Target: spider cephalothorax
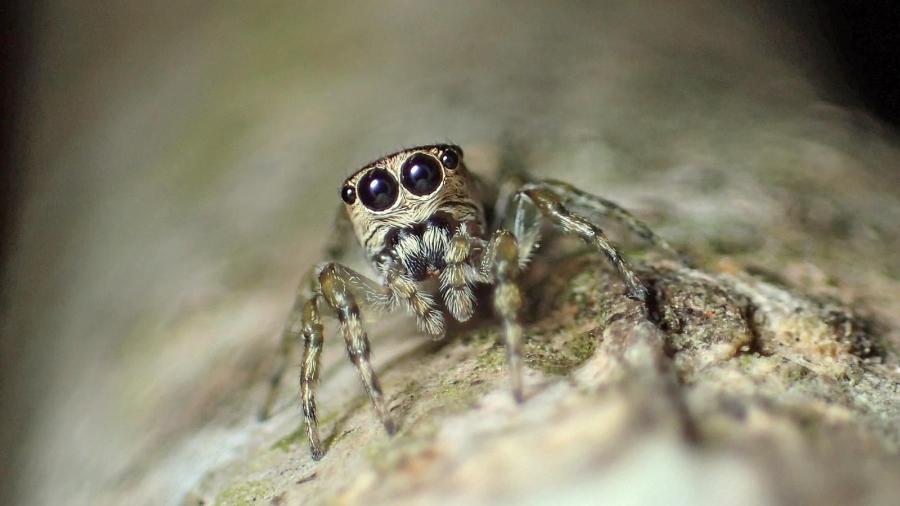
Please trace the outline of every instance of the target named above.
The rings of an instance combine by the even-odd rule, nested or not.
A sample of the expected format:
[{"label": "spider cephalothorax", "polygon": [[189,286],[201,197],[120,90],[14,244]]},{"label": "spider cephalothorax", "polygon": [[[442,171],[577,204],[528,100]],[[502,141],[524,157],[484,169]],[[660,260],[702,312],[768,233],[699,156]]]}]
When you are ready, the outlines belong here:
[{"label": "spider cephalothorax", "polygon": [[[339,192],[354,233],[373,266],[377,280],[369,278],[339,263],[329,262],[315,268],[309,296],[299,295],[282,334],[281,360],[261,414],[267,416],[285,368],[291,343],[301,335],[305,346],[301,375],[301,398],[313,457],[318,459],[325,453],[319,437],[314,388],[317,381],[323,330],[319,312],[323,310],[337,314],[349,356],[356,366],[374,409],[389,433],[395,430],[369,357],[369,341],[361,320],[361,311],[385,311],[402,306],[416,317],[421,329],[435,337],[443,337],[446,315],[460,322],[470,319],[476,307],[475,285],[493,285],[492,303],[495,314],[502,320],[513,395],[522,401],[521,356],[522,329],[517,316],[523,300],[516,280],[537,246],[542,223],[546,221],[596,247],[616,268],[625,282],[627,297],[644,301],[647,291],[625,260],[590,218],[600,215],[619,220],[645,238],[671,252],[671,248],[642,223],[616,204],[555,180],[531,181],[516,174],[517,190],[484,193],[498,195],[496,203],[485,202],[463,160],[463,151],[455,145],[439,144],[406,149],[381,158],[363,167],[345,181]],[[498,210],[492,221],[502,225],[490,231],[484,209]]]},{"label": "spider cephalothorax", "polygon": [[[404,150],[384,157],[362,168],[345,181],[341,194],[356,236],[376,270],[391,283],[413,282],[418,283],[430,278],[438,278],[447,303],[446,308],[457,321],[468,321],[474,310],[473,283],[486,281],[479,270],[461,267],[450,254],[451,246],[456,252],[469,246],[468,241],[454,240],[456,236],[470,238],[482,237],[485,229],[483,208],[462,159],[462,149],[452,145],[433,145]],[[430,304],[417,300],[427,295],[402,297],[419,316],[419,323],[424,330],[435,336],[443,335],[443,314]]]},{"label": "spider cephalothorax", "polygon": [[341,191],[349,217],[357,236],[370,258],[374,258],[385,249],[396,243],[403,232],[423,228],[430,224],[434,224],[447,231],[459,224],[478,228],[478,234],[484,228],[482,204],[475,193],[467,171],[461,159],[462,151],[457,146],[441,145],[405,150],[385,157],[362,168],[346,180]]}]

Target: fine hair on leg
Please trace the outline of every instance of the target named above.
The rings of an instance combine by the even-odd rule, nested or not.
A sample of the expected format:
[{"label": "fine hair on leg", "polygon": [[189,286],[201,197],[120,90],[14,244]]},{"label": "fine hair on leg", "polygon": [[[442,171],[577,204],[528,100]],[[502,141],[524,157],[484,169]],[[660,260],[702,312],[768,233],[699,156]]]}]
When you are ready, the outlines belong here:
[{"label": "fine hair on leg", "polygon": [[446,330],[444,316],[437,307],[434,299],[430,294],[419,289],[415,281],[408,276],[400,262],[393,258],[384,258],[379,265],[385,281],[385,288],[389,302],[392,307],[399,303],[405,307],[407,311],[415,315],[419,328],[429,334],[435,339],[442,339]]},{"label": "fine hair on leg", "polygon": [[389,433],[394,433],[395,426],[386,409],[380,383],[370,361],[370,344],[362,323],[360,309],[355,296],[348,288],[348,273],[356,272],[337,264],[331,263],[325,265],[319,275],[320,294],[323,299],[337,314],[349,357],[356,367],[362,382],[377,415]]},{"label": "fine hair on leg", "polygon": [[447,309],[456,320],[460,322],[468,321],[475,312],[476,300],[472,287],[477,283],[486,282],[489,278],[470,262],[475,249],[476,241],[464,231],[460,230],[453,235],[446,251],[445,260],[446,265],[440,276],[440,286]]},{"label": "fine hair on leg", "polygon": [[280,336],[275,368],[268,383],[266,396],[263,403],[258,412],[258,420],[266,420],[271,416],[274,405],[281,387],[283,377],[287,369],[295,341],[300,339],[302,327],[301,321],[303,314],[303,303],[315,293],[318,284],[317,279],[318,269],[312,268],[304,276],[297,289],[293,305],[283,326]]},{"label": "fine hair on leg", "polygon": [[321,295],[316,295],[308,300],[303,308],[302,317],[302,327],[304,346],[304,352],[301,364],[301,381],[300,385],[302,410],[306,421],[307,433],[313,459],[318,460],[325,454],[319,435],[318,418],[315,399],[315,390],[319,376],[319,369],[323,340],[323,327],[320,320],[318,304],[321,299]]},{"label": "fine hair on leg", "polygon": [[[318,269],[312,267],[303,277],[298,286],[293,304],[280,334],[278,351],[275,360],[275,366],[267,386],[267,392],[263,402],[258,412],[258,420],[265,420],[270,417],[279,393],[284,375],[288,367],[295,341],[300,338],[300,325],[303,303],[314,294],[318,284]],[[326,251],[329,257],[335,260],[345,257],[348,251],[345,245],[353,243],[353,231],[345,210],[340,207],[335,217],[333,227],[336,233],[332,235],[326,247]]]},{"label": "fine hair on leg", "polygon": [[599,196],[581,190],[567,183],[555,180],[542,180],[527,185],[525,189],[545,189],[554,193],[561,201],[565,205],[573,209],[585,210],[590,213],[601,215],[623,224],[634,233],[641,238],[674,258],[680,259],[681,255],[664,239],[658,235],[648,226],[628,211],[614,202]]},{"label": "fine hair on leg", "polygon": [[[570,211],[556,194],[548,190],[527,186],[516,195],[519,199],[533,204],[544,218],[548,220],[565,232],[574,234],[603,253],[610,262],[617,270],[626,284],[628,297],[635,300],[646,301],[647,295],[647,289],[618,250],[609,240],[601,229],[584,217]],[[527,206],[521,206],[519,210],[527,210]]]},{"label": "fine hair on leg", "polygon": [[495,232],[490,241],[485,255],[483,269],[491,275],[494,284],[493,299],[494,310],[502,321],[513,397],[518,402],[523,402],[522,369],[522,347],[523,331],[518,315],[524,299],[517,281],[520,270],[518,255],[519,245],[511,232],[502,229]]},{"label": "fine hair on leg", "polygon": [[392,265],[385,267],[385,285],[381,285],[357,272],[340,264],[328,263],[319,268],[317,295],[305,305],[302,314],[302,325],[305,347],[301,373],[301,397],[313,457],[317,459],[324,455],[318,429],[315,394],[322,340],[322,327],[319,316],[319,305],[322,301],[337,314],[349,357],[357,369],[361,380],[375,412],[389,434],[396,432],[396,424],[389,414],[379,381],[370,360],[370,344],[363,326],[360,306],[379,312],[389,311],[399,303],[404,305],[418,317],[421,327],[443,335],[443,318],[430,295],[422,292],[396,268]]}]

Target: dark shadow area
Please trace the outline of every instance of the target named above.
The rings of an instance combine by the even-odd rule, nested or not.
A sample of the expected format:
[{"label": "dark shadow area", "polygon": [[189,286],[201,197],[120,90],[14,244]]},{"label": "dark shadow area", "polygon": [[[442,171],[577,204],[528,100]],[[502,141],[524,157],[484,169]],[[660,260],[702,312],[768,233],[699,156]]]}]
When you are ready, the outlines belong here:
[{"label": "dark shadow area", "polygon": [[0,454],[4,455],[0,468],[0,503],[6,503],[11,496],[14,468],[11,453],[18,450],[16,446],[26,419],[25,413],[32,404],[26,406],[18,365],[21,361],[22,350],[14,336],[6,335],[4,321],[8,307],[9,287],[5,286],[7,263],[11,257],[22,196],[24,143],[22,126],[24,122],[28,73],[33,52],[33,7],[31,2],[19,1],[7,1],[0,8],[0,90],[0,281],[0,365]]},{"label": "dark shadow area", "polygon": [[33,43],[31,25],[32,16],[30,4],[22,2],[5,2],[0,15],[0,42],[2,63],[0,63],[0,266],[4,265],[10,249],[18,206],[23,175],[21,168],[21,160],[24,155],[22,147],[23,100],[26,87],[27,71]]},{"label": "dark shadow area", "polygon": [[900,129],[900,4],[890,0],[871,0],[863,2],[847,2],[831,0],[803,2],[804,7],[790,7],[780,6],[792,19],[807,39],[812,40],[829,71],[825,79],[830,94],[856,101],[875,117],[890,124],[895,129]]}]

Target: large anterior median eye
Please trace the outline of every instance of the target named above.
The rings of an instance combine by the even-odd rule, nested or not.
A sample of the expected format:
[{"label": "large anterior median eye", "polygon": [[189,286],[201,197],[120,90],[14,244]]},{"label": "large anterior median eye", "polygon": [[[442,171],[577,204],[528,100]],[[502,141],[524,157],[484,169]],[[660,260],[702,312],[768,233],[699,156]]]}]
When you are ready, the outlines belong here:
[{"label": "large anterior median eye", "polygon": [[422,196],[427,195],[435,191],[442,181],[443,173],[439,162],[434,157],[420,153],[413,155],[408,159],[404,163],[401,170],[401,179],[403,186],[416,195]]},{"label": "large anterior median eye", "polygon": [[397,199],[398,195],[398,188],[396,180],[384,169],[373,169],[367,173],[359,180],[357,192],[360,200],[364,206],[374,211],[379,211],[384,210],[392,206]]}]

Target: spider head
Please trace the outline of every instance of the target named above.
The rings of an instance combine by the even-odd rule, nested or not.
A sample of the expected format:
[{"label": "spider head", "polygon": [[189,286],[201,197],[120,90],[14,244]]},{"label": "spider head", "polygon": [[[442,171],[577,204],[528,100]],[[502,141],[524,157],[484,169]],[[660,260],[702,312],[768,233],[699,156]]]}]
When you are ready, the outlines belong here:
[{"label": "spider head", "polygon": [[440,216],[442,220],[453,225],[468,221],[481,221],[482,213],[480,203],[473,193],[473,189],[463,161],[463,152],[458,146],[447,144],[436,144],[407,149],[389,155],[370,163],[349,177],[342,186],[340,192],[358,239],[368,252],[372,255],[384,249],[386,236],[393,230],[412,229]]}]

